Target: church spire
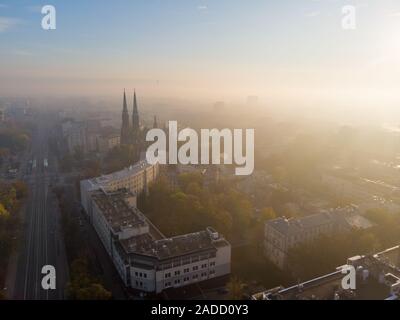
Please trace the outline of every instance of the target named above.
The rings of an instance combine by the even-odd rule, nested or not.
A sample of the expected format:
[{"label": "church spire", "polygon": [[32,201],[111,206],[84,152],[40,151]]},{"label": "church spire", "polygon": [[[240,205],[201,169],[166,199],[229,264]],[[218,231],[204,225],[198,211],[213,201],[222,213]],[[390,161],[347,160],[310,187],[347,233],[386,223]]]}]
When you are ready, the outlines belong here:
[{"label": "church spire", "polygon": [[135,89],[134,94],[133,108],[132,121],[133,129],[134,131],[138,131],[139,129],[139,115],[137,102],[136,91]]},{"label": "church spire", "polygon": [[130,131],[129,126],[130,128],[129,121],[129,116],[127,104],[126,95],[125,89],[124,88],[123,103],[122,121],[121,134],[121,144],[129,144],[129,133]]},{"label": "church spire", "polygon": [[127,103],[126,96],[126,92],[124,88],[123,103],[123,112],[124,112],[128,113]]},{"label": "church spire", "polygon": [[158,125],[157,118],[158,117],[154,116],[153,128],[156,128],[154,129],[158,128]]}]

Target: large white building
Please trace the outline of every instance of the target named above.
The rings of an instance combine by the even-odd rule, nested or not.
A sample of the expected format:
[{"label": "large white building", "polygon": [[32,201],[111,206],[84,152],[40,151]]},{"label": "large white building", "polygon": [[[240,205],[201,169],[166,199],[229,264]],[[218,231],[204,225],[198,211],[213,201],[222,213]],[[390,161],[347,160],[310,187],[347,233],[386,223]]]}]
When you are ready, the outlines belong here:
[{"label": "large white building", "polygon": [[211,228],[195,233],[161,239],[157,238],[151,230],[150,223],[136,207],[136,196],[127,190],[107,191],[103,188],[91,192],[90,197],[91,204],[87,213],[105,248],[113,261],[118,272],[126,286],[148,293],[161,293],[164,289],[180,287],[230,274],[231,252],[231,246],[220,234]]},{"label": "large white building", "polygon": [[147,192],[150,185],[156,179],[159,174],[159,164],[150,165],[147,161],[143,160],[129,167],[117,172],[86,180],[82,180],[80,183],[81,203],[86,212],[90,212],[90,208],[91,202],[89,201],[91,192],[101,189],[108,191],[115,191],[121,189],[127,189],[135,194],[139,195],[143,192]]}]

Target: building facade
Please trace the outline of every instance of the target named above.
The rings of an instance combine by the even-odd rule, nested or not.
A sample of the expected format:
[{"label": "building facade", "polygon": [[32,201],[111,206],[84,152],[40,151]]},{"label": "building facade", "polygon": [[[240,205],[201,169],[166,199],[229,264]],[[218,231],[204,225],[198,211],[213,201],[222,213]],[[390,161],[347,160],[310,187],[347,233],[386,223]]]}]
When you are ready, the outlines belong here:
[{"label": "building facade", "polygon": [[287,266],[289,251],[296,246],[306,242],[310,242],[322,235],[328,235],[348,231],[352,228],[359,228],[364,229],[373,226],[367,219],[358,214],[358,208],[355,206],[348,207],[340,208],[324,211],[320,213],[296,219],[288,219],[284,217],[280,217],[266,222],[264,232],[264,251],[267,258],[280,268],[284,270]]},{"label": "building facade", "polygon": [[116,147],[120,145],[120,142],[121,138],[119,134],[102,134],[104,135],[100,135],[97,139],[97,145],[98,151],[102,153],[106,153]]},{"label": "building facade", "polygon": [[[400,245],[375,254],[369,255],[360,255],[348,258],[346,264],[338,267],[332,272],[298,284],[285,288],[281,286],[251,295],[253,300],[399,300],[400,296]],[[349,266],[355,269],[355,288],[343,288],[342,280],[348,275]]]},{"label": "building facade", "polygon": [[136,196],[126,189],[115,191],[107,191],[100,189],[91,193],[90,198],[92,202],[88,214],[96,231],[106,250],[110,256],[124,284],[128,287],[149,293],[159,293],[170,288],[176,288],[216,278],[230,274],[231,252],[231,247],[224,237],[211,228],[195,233],[177,236],[172,238],[157,239],[151,231],[149,225],[150,223],[136,207]]},{"label": "building facade", "polygon": [[87,127],[84,121],[66,120],[61,125],[62,137],[64,141],[65,145],[67,149],[66,151],[70,153],[74,153],[75,151],[79,150],[86,153],[87,147]]},{"label": "building facade", "polygon": [[81,202],[84,209],[89,213],[90,199],[91,192],[101,189],[108,191],[115,191],[121,189],[126,189],[138,195],[144,192],[147,192],[150,185],[155,181],[159,174],[160,168],[158,163],[153,165],[148,163],[145,159],[131,166],[120,171],[94,178],[80,181]]}]

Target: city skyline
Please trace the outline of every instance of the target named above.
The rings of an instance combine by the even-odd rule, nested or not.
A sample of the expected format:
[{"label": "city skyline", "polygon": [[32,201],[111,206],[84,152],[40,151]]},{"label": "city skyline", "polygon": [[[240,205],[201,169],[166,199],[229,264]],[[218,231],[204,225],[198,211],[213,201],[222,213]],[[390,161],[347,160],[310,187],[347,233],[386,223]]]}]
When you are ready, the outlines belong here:
[{"label": "city skyline", "polygon": [[[37,1],[1,1],[0,3],[0,54],[1,58],[0,95],[96,95],[99,91],[104,95],[119,96],[123,87],[137,88],[144,95],[156,97],[180,97],[194,99],[235,99],[251,95],[260,96],[260,100],[306,103],[324,102],[332,106],[347,104],[392,107],[399,101],[396,79],[399,66],[400,40],[395,36],[400,27],[400,4],[390,1],[327,1],[254,1],[251,5],[238,1],[192,1],[188,2],[138,1],[133,2],[121,0],[108,4],[104,1],[84,1],[78,5],[57,1],[52,2],[57,11],[57,30],[41,30],[41,7],[44,3]],[[356,30],[342,29],[343,8],[346,4],[356,7]]]}]

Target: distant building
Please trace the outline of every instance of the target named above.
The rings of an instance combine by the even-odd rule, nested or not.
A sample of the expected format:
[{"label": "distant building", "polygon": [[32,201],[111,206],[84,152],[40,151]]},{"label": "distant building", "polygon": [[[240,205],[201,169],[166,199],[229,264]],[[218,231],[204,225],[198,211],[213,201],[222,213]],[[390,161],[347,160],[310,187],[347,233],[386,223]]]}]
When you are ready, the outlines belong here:
[{"label": "distant building", "polygon": [[145,292],[158,294],[169,288],[177,288],[230,274],[231,250],[230,244],[217,232],[211,228],[196,233],[183,235],[165,239],[157,239],[151,231],[151,224],[136,207],[136,196],[125,189],[114,191],[107,191],[103,188],[92,192],[88,200],[92,202],[87,213],[106,250],[110,256],[121,278],[126,286]]},{"label": "distant building", "polygon": [[[400,294],[400,246],[397,246],[373,255],[351,257],[347,260],[347,264],[339,267],[333,272],[298,284],[287,288],[280,286],[252,295],[252,300],[399,300]],[[351,266],[356,270],[356,289],[344,289],[342,286],[342,280],[347,275],[341,272],[348,267]]]},{"label": "distant building", "polygon": [[97,143],[98,151],[102,153],[106,153],[116,147],[120,145],[120,135],[115,133],[109,133],[111,134],[106,134],[100,135],[97,139]]},{"label": "distant building", "polygon": [[247,106],[252,107],[254,107],[258,105],[259,97],[257,96],[248,96],[247,99]]},{"label": "distant building", "polygon": [[4,122],[6,120],[5,109],[0,107],[0,122]]},{"label": "distant building", "polygon": [[355,206],[349,206],[349,207],[334,209],[296,219],[289,219],[282,217],[275,219],[266,222],[264,234],[264,248],[266,257],[281,269],[285,269],[287,266],[289,250],[294,247],[305,242],[314,240],[318,237],[324,234],[329,235],[340,232],[352,230],[350,228],[359,228],[364,229],[372,226],[369,220],[358,214],[358,208]]},{"label": "distant building", "polygon": [[225,107],[225,102],[223,101],[218,101],[214,103],[213,107],[214,111],[224,111]]},{"label": "distant building", "polygon": [[87,127],[85,122],[81,121],[77,121],[70,119],[64,121],[61,125],[62,137],[65,143],[66,151],[70,153],[74,153],[78,149],[84,152],[87,150]]},{"label": "distant building", "polygon": [[90,193],[97,190],[102,189],[110,192],[125,188],[136,194],[140,194],[148,191],[148,187],[155,181],[159,174],[159,164],[150,165],[147,161],[143,160],[131,166],[120,171],[87,180],[83,180],[80,182],[81,202],[86,211],[89,212],[90,198]]}]

